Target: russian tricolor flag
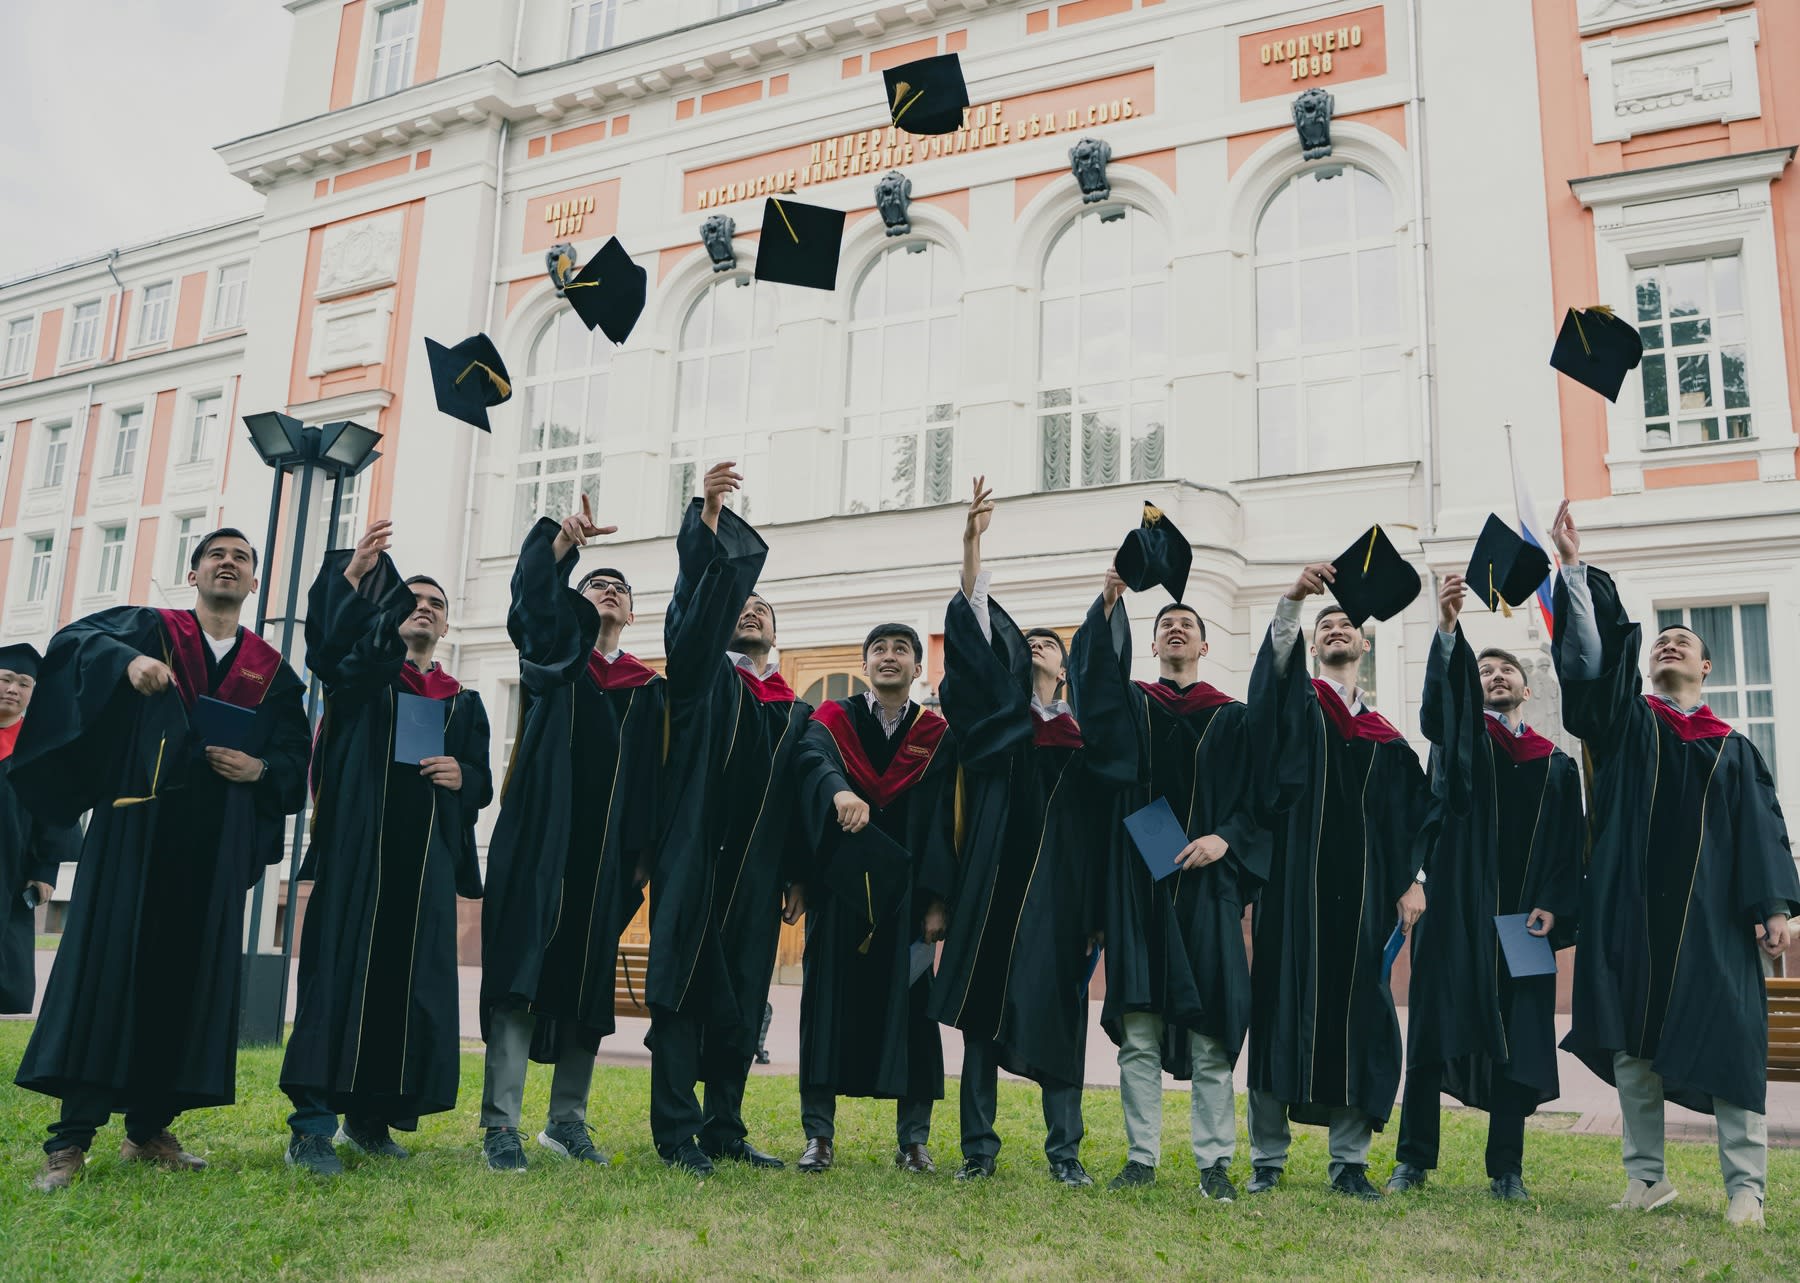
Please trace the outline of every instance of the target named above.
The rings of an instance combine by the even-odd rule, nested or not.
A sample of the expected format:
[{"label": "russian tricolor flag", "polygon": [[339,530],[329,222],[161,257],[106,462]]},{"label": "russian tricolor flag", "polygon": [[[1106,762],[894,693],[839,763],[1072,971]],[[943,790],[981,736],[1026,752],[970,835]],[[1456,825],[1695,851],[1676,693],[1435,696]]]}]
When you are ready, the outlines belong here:
[{"label": "russian tricolor flag", "polygon": [[1517,525],[1523,539],[1546,553],[1552,563],[1552,574],[1537,590],[1537,599],[1547,632],[1554,637],[1553,585],[1558,563],[1553,544],[1541,522],[1537,508],[1531,497],[1528,485],[1517,461],[1516,452],[1511,452],[1512,460]]}]

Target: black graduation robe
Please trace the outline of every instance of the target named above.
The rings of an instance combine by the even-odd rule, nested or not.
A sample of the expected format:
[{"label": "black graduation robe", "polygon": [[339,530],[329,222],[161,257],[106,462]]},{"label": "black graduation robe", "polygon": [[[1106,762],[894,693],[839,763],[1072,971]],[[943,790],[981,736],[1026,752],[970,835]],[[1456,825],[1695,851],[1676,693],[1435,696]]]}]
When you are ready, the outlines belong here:
[{"label": "black graduation robe", "polygon": [[1334,1108],[1354,1107],[1380,1129],[1391,1113],[1401,1079],[1401,1039],[1392,993],[1382,974],[1382,951],[1398,920],[1397,904],[1422,865],[1425,847],[1419,840],[1428,811],[1428,787],[1418,757],[1397,730],[1372,711],[1353,719],[1334,691],[1309,677],[1303,639],[1296,642],[1285,676],[1277,673],[1272,639],[1265,638],[1253,670],[1250,691],[1251,733],[1260,802],[1269,806],[1274,841],[1269,882],[1253,915],[1253,961],[1249,1083],[1286,1104],[1294,1121],[1325,1124]]},{"label": "black graduation robe", "polygon": [[[281,1071],[282,1088],[320,1093],[335,1112],[411,1130],[420,1115],[453,1109],[461,1072],[456,895],[479,898],[481,887],[474,827],[478,812],[492,799],[488,720],[480,697],[435,666],[427,674],[410,665],[398,629],[415,608],[414,595],[385,554],[355,590],[343,576],[353,550],[328,552],[309,595],[307,665],[325,686],[325,710],[312,756],[315,803],[311,843],[299,878],[313,881],[300,949],[296,1019]],[[445,752],[462,766],[461,789],[440,789],[394,758],[397,697],[402,692],[443,702]]]},{"label": "black graduation robe", "polygon": [[1593,762],[1593,844],[1583,893],[1570,1032],[1562,1044],[1609,1083],[1614,1081],[1612,1057],[1617,1050],[1651,1061],[1670,1101],[1710,1114],[1714,1097],[1763,1113],[1766,1101],[1767,1009],[1762,966],[1753,928],[1773,913],[1800,913],[1800,889],[1773,778],[1754,744],[1703,709],[1689,717],[1642,691],[1639,667],[1640,628],[1628,618],[1610,577],[1590,565],[1586,572],[1602,646],[1601,675],[1584,681],[1564,673],[1562,649],[1570,616],[1566,583],[1556,585],[1556,648],[1567,729],[1581,738]]},{"label": "black graduation robe", "polygon": [[689,507],[677,539],[679,573],[665,623],[670,734],[665,788],[667,821],[651,880],[651,946],[645,999],[652,1009],[696,1013],[707,1021],[709,1036],[724,1036],[746,1058],[755,1052],[778,950],[782,888],[803,875],[793,823],[796,796],[792,765],[812,707],[797,699],[777,672],[761,680],[723,655],[766,558],[767,546],[749,525],[728,509],[722,511],[717,534],[703,524],[699,499]]},{"label": "black graduation robe", "polygon": [[970,602],[958,592],[946,611],[945,674],[938,690],[944,714],[956,739],[964,818],[947,934],[929,1006],[934,1019],[995,1043],[998,1063],[1008,1071],[1050,1085],[1080,1085],[1085,1065],[1088,939],[1100,926],[1101,864],[1107,812],[1114,791],[1130,780],[1132,760],[1115,742],[1109,759],[1104,742],[1090,742],[1067,712],[1047,721],[1034,710],[1031,653],[1021,631],[996,601],[988,602],[991,639],[983,637]]},{"label": "black graduation robe", "polygon": [[35,913],[24,901],[25,884],[34,881],[54,885],[61,863],[75,861],[81,841],[78,823],[49,823],[22,807],[11,782],[12,757],[10,753],[0,760],[0,896],[4,897],[0,918],[0,1013],[25,1013],[31,1011],[36,989],[35,954]]},{"label": "black graduation robe", "polygon": [[[285,817],[299,809],[304,794],[309,738],[300,680],[265,641],[240,627],[236,647],[215,662],[192,612],[121,606],[75,621],[53,637],[13,761],[12,784],[26,807],[52,823],[70,823],[91,808],[75,895],[36,1024],[16,1077],[18,1085],[54,1096],[82,1089],[106,1096],[115,1112],[138,1102],[181,1109],[233,1103],[246,892],[282,854]],[[269,764],[254,784],[231,784],[213,772],[185,734],[183,707],[202,693],[255,711],[247,751]],[[139,696],[125,679],[130,662],[142,654],[165,661],[176,673],[178,689]]]},{"label": "black graduation robe", "polygon": [[1459,627],[1449,658],[1435,641],[1427,667],[1421,722],[1434,747],[1431,762],[1433,852],[1429,859],[1428,910],[1412,930],[1407,1065],[1443,1065],[1443,1089],[1470,1106],[1489,1109],[1495,1074],[1513,1081],[1538,1105],[1559,1095],[1555,1025],[1556,975],[1513,979],[1506,970],[1493,917],[1545,909],[1557,918],[1549,938],[1552,949],[1573,944],[1586,839],[1579,773],[1572,759],[1528,728],[1520,736],[1485,714],[1478,660]]},{"label": "black graduation robe", "polygon": [[[1117,606],[1108,619],[1102,599],[1096,599],[1073,643],[1071,665],[1077,715],[1090,735],[1115,726],[1130,746],[1133,787],[1115,804],[1105,838],[1105,958],[1108,976],[1101,1023],[1115,1042],[1122,1042],[1125,1013],[1156,1012],[1164,1018],[1163,1067],[1179,1079],[1192,1078],[1191,1029],[1220,1041],[1235,1062],[1250,1021],[1251,982],[1242,929],[1243,908],[1254,902],[1269,874],[1270,839],[1254,794],[1247,707],[1202,682],[1179,690],[1171,682],[1133,682],[1130,678],[1132,646],[1126,611]],[[1191,839],[1217,833],[1229,843],[1226,856],[1202,869],[1185,870],[1155,883],[1123,825],[1123,817],[1159,797],[1166,798]]]},{"label": "black graduation robe", "polygon": [[537,1013],[532,1056],[553,1062],[561,1038],[556,1022],[573,1022],[573,1036],[593,1047],[614,1029],[614,988],[618,938],[643,902],[633,874],[654,852],[666,730],[664,680],[626,653],[610,663],[593,650],[601,622],[594,606],[566,583],[579,554],[554,561],[555,522],[541,518],[525,538],[513,578],[508,630],[521,659],[521,720],[503,788],[501,810],[490,844],[482,914],[483,966],[481,1005],[484,1032],[489,1013],[501,1005],[526,1007]]},{"label": "black graduation robe", "polygon": [[[800,1080],[802,1089],[879,1098],[942,1099],[944,1079],[941,1039],[928,1009],[931,970],[909,983],[909,948],[922,937],[922,919],[932,900],[947,900],[954,880],[955,749],[942,717],[915,704],[890,740],[860,694],[820,706],[805,730],[797,760],[800,815],[814,860],[803,971]],[[832,798],[847,789],[870,803],[871,823],[910,854],[910,876],[900,911],[883,917],[871,938],[864,906],[828,892],[823,874],[840,834]]]}]

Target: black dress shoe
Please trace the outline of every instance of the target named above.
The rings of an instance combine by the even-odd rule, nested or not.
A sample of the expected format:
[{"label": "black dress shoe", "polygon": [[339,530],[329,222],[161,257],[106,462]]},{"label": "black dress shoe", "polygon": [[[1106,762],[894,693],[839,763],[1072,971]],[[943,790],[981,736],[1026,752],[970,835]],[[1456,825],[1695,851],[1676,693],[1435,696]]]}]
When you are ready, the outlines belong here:
[{"label": "black dress shoe", "polygon": [[808,1141],[802,1156],[797,1165],[798,1171],[810,1174],[821,1173],[830,1169],[834,1161],[834,1150],[832,1138],[813,1138]]},{"label": "black dress shoe", "polygon": [[994,1176],[995,1160],[992,1156],[974,1156],[966,1159],[963,1165],[955,1174],[954,1179],[961,1181],[968,1181],[988,1178]]},{"label": "black dress shoe", "polygon": [[745,1139],[738,1138],[717,1149],[706,1151],[709,1157],[716,1160],[728,1160],[743,1163],[756,1168],[779,1169],[785,1166],[784,1160],[757,1149]]},{"label": "black dress shoe", "polygon": [[1396,1165],[1386,1184],[1386,1192],[1392,1194],[1401,1194],[1421,1188],[1427,1183],[1427,1170],[1412,1164],[1403,1162]]},{"label": "black dress shoe", "polygon": [[896,1152],[895,1165],[906,1171],[917,1174],[930,1174],[935,1172],[935,1164],[924,1144],[913,1144],[900,1147]]},{"label": "black dress shoe", "polygon": [[1156,1167],[1133,1160],[1129,1160],[1107,1186],[1108,1192],[1115,1192],[1127,1189],[1145,1187],[1155,1184]]},{"label": "black dress shoe", "polygon": [[1335,1191],[1364,1201],[1379,1201],[1382,1196],[1380,1191],[1367,1179],[1365,1165],[1354,1164],[1344,1166],[1330,1184]]},{"label": "black dress shoe", "polygon": [[1078,1188],[1092,1187],[1094,1180],[1077,1158],[1057,1160],[1050,1166],[1053,1179],[1067,1186]]},{"label": "black dress shoe", "polygon": [[1495,1178],[1490,1182],[1490,1188],[1493,1195],[1503,1201],[1511,1201],[1524,1202],[1529,1200],[1529,1192],[1522,1182],[1521,1176],[1516,1173],[1510,1173],[1501,1177]]},{"label": "black dress shoe", "polygon": [[662,1153],[663,1160],[668,1167],[684,1171],[696,1177],[707,1177],[714,1173],[714,1164],[691,1138]]},{"label": "black dress shoe", "polygon": [[1265,1193],[1274,1189],[1280,1182],[1283,1170],[1280,1166],[1260,1165],[1254,1167],[1252,1178],[1246,1187],[1246,1193],[1252,1195]]}]

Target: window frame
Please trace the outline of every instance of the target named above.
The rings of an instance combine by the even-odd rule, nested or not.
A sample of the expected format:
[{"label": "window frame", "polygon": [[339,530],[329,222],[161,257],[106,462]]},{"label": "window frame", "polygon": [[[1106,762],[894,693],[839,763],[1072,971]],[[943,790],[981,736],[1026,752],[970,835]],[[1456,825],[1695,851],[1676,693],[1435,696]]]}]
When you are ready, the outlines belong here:
[{"label": "window frame", "polygon": [[[780,287],[763,284],[761,293],[748,272],[711,276],[678,313],[672,348],[674,388],[666,442],[670,501],[665,523],[670,532],[677,530],[688,501],[695,494],[708,459],[734,458],[747,476],[768,475],[769,438],[782,424],[770,396],[766,414],[759,420],[756,375],[759,367],[773,375],[780,325],[793,308],[784,302]],[[710,403],[710,372],[715,361],[742,356],[741,409],[734,426],[720,425],[687,430],[682,416],[684,365],[699,362],[702,404]],[[712,340],[716,313],[708,320],[707,342],[692,350],[683,344],[689,324],[701,303],[714,301],[724,289],[749,289],[749,314],[742,342],[723,346]],[[726,503],[748,519],[757,493],[746,488],[728,496]],[[724,453],[708,448],[708,442],[735,436],[737,444]],[[750,448],[760,438],[760,450]],[[765,332],[767,341],[756,341]]]},{"label": "window frame", "polygon": [[[179,467],[193,467],[211,463],[218,456],[224,418],[225,392],[223,388],[206,388],[189,393],[187,403],[187,441],[181,453]],[[194,454],[195,427],[200,405],[211,400],[216,406],[213,426],[203,454]]]},{"label": "window frame", "polygon": [[[125,550],[129,537],[129,523],[98,524],[95,529],[99,537],[96,549],[96,562],[93,590],[96,596],[118,596],[125,582],[123,573]],[[114,551],[118,554],[111,564],[112,582],[108,584],[108,553]],[[116,531],[119,537],[116,542],[108,540],[107,536]]]},{"label": "window frame", "polygon": [[[242,259],[216,266],[210,276],[209,284],[211,291],[207,309],[208,325],[207,334],[217,334],[244,329],[251,275],[249,259]],[[226,295],[225,273],[239,267],[244,271],[242,281],[236,284],[237,309],[235,317],[230,322],[220,322],[219,309]]]},{"label": "window frame", "polygon": [[[26,606],[41,606],[46,602],[54,581],[56,546],[55,532],[28,534],[23,541],[26,561],[22,604]],[[39,575],[40,564],[43,571],[41,581]]]},{"label": "window frame", "polygon": [[[185,584],[190,569],[189,564],[193,546],[209,532],[205,510],[170,513],[170,529],[173,542],[174,575],[171,582]],[[184,529],[184,523],[193,522],[193,529]]]},{"label": "window frame", "polygon": [[[613,48],[617,43],[617,25],[623,0],[568,0],[568,21],[566,33],[566,57],[571,59],[583,57]],[[599,43],[591,47],[586,46],[585,41],[578,45],[576,38],[576,25],[578,13],[590,28],[597,10],[600,16],[601,34]]]},{"label": "window frame", "polygon": [[[101,480],[132,476],[136,474],[143,434],[145,407],[141,405],[119,407],[112,412],[107,454],[109,470],[100,476]],[[130,437],[126,436],[128,419],[136,419],[129,425]],[[120,457],[122,450],[127,455],[122,467]]]},{"label": "window frame", "polygon": [[[364,42],[365,53],[360,77],[361,101],[372,101],[402,92],[416,84],[418,43],[424,17],[422,0],[384,0],[370,6],[366,38]],[[402,84],[377,92],[375,86],[378,62],[382,50],[396,44],[402,44],[405,60]],[[385,45],[380,42],[379,33],[383,16],[410,8],[414,15],[412,29],[401,41],[391,41]],[[384,70],[391,70],[391,64],[384,64]]]},{"label": "window frame", "polygon": [[[69,323],[62,365],[86,364],[98,359],[100,346],[104,337],[105,315],[105,298],[96,296],[70,304],[68,308]],[[86,354],[77,354],[76,339],[81,323],[78,316],[81,308],[92,306],[95,310],[92,331],[92,347]]]},{"label": "window frame", "polygon": [[[1659,601],[1654,605],[1655,635],[1676,624],[1693,630],[1693,611],[1726,609],[1731,612],[1733,660],[1737,679],[1728,686],[1721,686],[1710,675],[1703,690],[1703,698],[1718,716],[1755,744],[1750,727],[1767,727],[1769,746],[1757,745],[1773,775],[1779,771],[1780,744],[1779,687],[1774,647],[1774,607],[1766,597],[1751,596],[1722,599],[1682,599],[1678,601]],[[1769,674],[1768,681],[1748,681],[1743,612],[1745,606],[1762,610],[1763,651],[1768,660]],[[1716,676],[1720,647],[1716,632],[1695,630],[1706,642],[1714,657]],[[1766,714],[1750,714],[1750,695],[1767,693],[1769,710]],[[1716,694],[1731,693],[1736,712],[1729,715],[1714,702]]]},{"label": "window frame", "polygon": [[[73,420],[44,424],[41,442],[36,448],[36,467],[37,481],[33,489],[53,489],[62,486],[68,477],[68,457],[69,447],[74,435]],[[53,480],[50,474],[53,449],[56,457],[57,475]]]},{"label": "window frame", "polygon": [[[138,288],[137,305],[133,318],[133,340],[131,345],[134,349],[158,346],[168,343],[172,334],[177,299],[177,283],[173,277],[146,283]],[[149,319],[150,291],[159,288],[168,290],[160,311],[160,331],[154,334],[146,332]]]},{"label": "window frame", "polygon": [[[7,319],[5,335],[0,340],[4,347],[0,352],[0,379],[28,378],[33,368],[38,330],[36,312]],[[23,342],[20,346],[22,359],[17,368],[13,367],[10,359],[14,350],[14,329],[24,324]]]},{"label": "window frame", "polygon": [[[550,486],[572,482],[571,510],[576,506],[585,492],[596,511],[600,509],[600,484],[604,473],[605,433],[610,417],[606,405],[593,406],[597,379],[601,399],[610,401],[619,349],[598,330],[587,331],[569,309],[559,306],[544,314],[529,328],[525,362],[513,370],[519,429],[510,473],[512,517],[514,532],[522,534],[538,516],[552,514],[548,496]],[[582,404],[578,417],[582,429],[574,442],[551,445],[548,414],[555,402],[555,387],[578,384]],[[564,370],[559,365],[557,348],[571,334],[587,345],[587,363]],[[541,403],[546,413],[542,441],[532,447],[533,421]],[[540,344],[549,344],[543,369],[538,366]],[[573,466],[551,468],[568,460]],[[528,502],[524,491],[533,491]]]}]

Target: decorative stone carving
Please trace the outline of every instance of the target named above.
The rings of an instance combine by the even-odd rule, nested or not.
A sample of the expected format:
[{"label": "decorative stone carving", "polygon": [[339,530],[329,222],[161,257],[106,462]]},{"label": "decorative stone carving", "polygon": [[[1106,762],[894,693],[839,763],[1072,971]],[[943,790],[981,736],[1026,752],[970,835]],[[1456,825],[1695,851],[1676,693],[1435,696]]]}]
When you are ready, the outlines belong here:
[{"label": "decorative stone carving", "polygon": [[712,266],[715,273],[735,270],[737,263],[733,242],[735,234],[735,220],[719,213],[707,218],[701,225],[701,237],[712,261]]},{"label": "decorative stone carving", "polygon": [[382,215],[328,227],[322,235],[319,273],[314,297],[323,300],[396,282],[403,234],[403,210],[394,210]]},{"label": "decorative stone carving", "polygon": [[338,370],[381,363],[385,360],[395,295],[393,289],[339,303],[319,307],[314,311],[309,346],[308,376],[316,377]]},{"label": "decorative stone carving", "polygon": [[1582,0],[1579,12],[1579,29],[1582,36],[1613,28],[1705,9],[1728,8],[1748,3],[1752,0]]},{"label": "decorative stone carving", "polygon": [[912,194],[911,180],[898,170],[891,170],[878,181],[875,188],[876,205],[887,228],[886,235],[892,237],[908,235],[912,230],[908,215]]},{"label": "decorative stone carving", "polygon": [[1108,143],[1101,139],[1084,138],[1069,150],[1071,169],[1081,188],[1084,204],[1094,204],[1108,201],[1112,194],[1106,175],[1106,168],[1111,159],[1112,149]]},{"label": "decorative stone carving", "polygon": [[1745,9],[1710,21],[1637,35],[1627,33],[1595,39],[1582,45],[1583,67],[1588,78],[1594,141],[1623,141],[1636,135],[1700,124],[1755,118],[1762,110],[1755,48],[1759,38],[1757,10]]},{"label": "decorative stone carving", "polygon": [[1323,88],[1313,87],[1299,94],[1293,101],[1292,114],[1306,161],[1320,159],[1332,155],[1332,146],[1330,130],[1334,106],[1333,96]]},{"label": "decorative stone carving", "polygon": [[565,287],[577,273],[577,256],[575,246],[568,242],[561,242],[552,246],[546,253],[547,272],[558,298],[566,298]]}]

